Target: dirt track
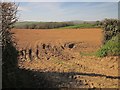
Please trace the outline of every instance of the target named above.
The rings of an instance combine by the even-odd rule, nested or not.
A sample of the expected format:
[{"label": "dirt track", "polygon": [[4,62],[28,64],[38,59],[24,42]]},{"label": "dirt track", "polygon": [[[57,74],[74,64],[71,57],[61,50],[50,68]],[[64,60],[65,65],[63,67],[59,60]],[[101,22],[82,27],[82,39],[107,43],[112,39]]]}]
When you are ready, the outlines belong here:
[{"label": "dirt track", "polygon": [[[73,29],[67,30],[69,29],[61,30],[58,29],[54,30],[24,30],[20,29],[22,30],[14,30],[17,41],[17,42],[19,49],[23,48],[26,49],[31,48],[35,49],[36,45],[41,46],[44,44],[47,45],[45,46],[49,45],[49,48],[42,49],[42,47],[39,47],[41,51],[40,52],[40,58],[38,59],[35,58],[33,61],[28,60],[26,61],[19,61],[19,67],[23,69],[27,69],[34,72],[34,75],[39,88],[40,84],[38,83],[42,80],[39,78],[43,78],[48,81],[52,83],[53,87],[62,87],[81,88],[83,87],[88,88],[94,88],[98,87],[105,88],[114,88],[118,87],[118,57],[108,57],[100,58],[92,56],[84,56],[80,55],[80,52],[86,52],[88,53],[96,51],[100,48],[101,44],[102,36],[102,30],[100,29]],[[54,49],[55,48],[52,46],[56,46],[56,50],[55,52],[51,50]],[[74,44],[75,47],[68,47],[73,44]],[[52,87],[52,86],[47,85],[43,87]],[[60,49],[62,45],[64,49]],[[42,53],[47,53],[48,54],[44,54]],[[48,58],[49,56],[49,60],[47,60]]]}]

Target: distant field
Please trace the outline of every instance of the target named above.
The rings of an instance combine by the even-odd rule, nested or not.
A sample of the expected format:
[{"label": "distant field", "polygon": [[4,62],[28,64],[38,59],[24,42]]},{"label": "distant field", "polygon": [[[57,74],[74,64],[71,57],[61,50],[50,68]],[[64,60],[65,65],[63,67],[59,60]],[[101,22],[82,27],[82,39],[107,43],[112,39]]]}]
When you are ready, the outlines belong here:
[{"label": "distant field", "polygon": [[63,27],[61,28],[71,29],[84,28],[94,28],[98,27],[94,24],[78,24],[76,25]]}]

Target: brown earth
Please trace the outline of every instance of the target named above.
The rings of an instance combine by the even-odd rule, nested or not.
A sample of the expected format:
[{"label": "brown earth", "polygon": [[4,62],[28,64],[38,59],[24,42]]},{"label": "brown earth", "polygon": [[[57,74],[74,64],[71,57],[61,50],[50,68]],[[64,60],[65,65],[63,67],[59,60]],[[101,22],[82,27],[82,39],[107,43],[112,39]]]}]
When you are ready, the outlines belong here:
[{"label": "brown earth", "polygon": [[88,46],[89,44],[94,46],[95,45],[99,45],[101,44],[102,34],[102,30],[100,29],[79,29],[81,30],[77,29],[65,29],[65,30],[54,29],[48,30],[50,29],[41,30],[43,29],[36,30],[32,29],[34,30],[28,30],[30,29],[27,30],[23,29],[19,30],[20,29],[16,30],[12,30],[15,31],[16,34],[15,35],[17,38],[18,43],[19,47],[31,46],[30,45],[33,47],[33,45],[38,44],[40,42],[51,42],[55,44],[57,44],[67,42],[84,42],[89,43]]},{"label": "brown earth", "polygon": [[[80,54],[80,52],[85,53],[91,53],[96,51],[100,48],[102,39],[102,31],[101,29],[97,29],[93,28],[95,29],[65,29],[62,30],[60,29],[31,30],[27,30],[23,29],[17,30],[12,30],[15,34],[16,39],[18,46],[18,50],[23,51],[25,51],[26,55],[25,53],[19,60],[19,68],[27,70],[33,71],[32,75],[36,81],[38,87],[41,87],[41,85],[44,87],[60,87],[64,88],[68,87],[73,88],[118,88],[118,80],[120,79],[118,75],[118,57],[109,56],[109,57],[100,58],[93,56],[86,56],[82,54]],[[28,53],[31,48],[32,50],[32,60],[30,57],[29,53]],[[50,83],[48,83],[44,82],[42,81],[46,81]]]}]

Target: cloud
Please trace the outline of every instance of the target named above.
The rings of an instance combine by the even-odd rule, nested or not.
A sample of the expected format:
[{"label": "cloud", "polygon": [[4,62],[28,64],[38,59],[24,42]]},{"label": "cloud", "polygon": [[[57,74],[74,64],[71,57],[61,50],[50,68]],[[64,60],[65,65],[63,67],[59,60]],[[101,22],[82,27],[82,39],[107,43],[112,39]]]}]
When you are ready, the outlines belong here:
[{"label": "cloud", "polygon": [[25,11],[29,10],[29,8],[21,6],[19,6],[18,9],[20,11]]},{"label": "cloud", "polygon": [[20,3],[20,7],[19,8],[21,15],[20,19],[25,20],[23,19],[36,20],[44,20],[48,19],[49,21],[50,18],[53,19],[59,15],[60,17],[62,13],[61,8],[61,4],[63,3],[51,2],[43,2],[35,3],[37,2],[30,3],[26,2],[28,3],[23,2],[25,3]]}]

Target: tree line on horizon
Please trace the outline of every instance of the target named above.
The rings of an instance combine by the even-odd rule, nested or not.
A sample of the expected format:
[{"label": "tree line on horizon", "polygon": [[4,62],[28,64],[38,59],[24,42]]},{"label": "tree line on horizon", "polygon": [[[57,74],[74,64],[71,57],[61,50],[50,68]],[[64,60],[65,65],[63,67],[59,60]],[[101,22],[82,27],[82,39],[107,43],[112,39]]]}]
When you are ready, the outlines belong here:
[{"label": "tree line on horizon", "polygon": [[24,22],[19,22],[15,23],[15,27],[13,28],[18,29],[50,29],[59,28],[71,26],[77,26],[79,27],[77,28],[82,27],[78,25],[83,25],[84,27],[89,28],[88,25],[89,25],[94,28],[95,27],[101,27],[102,23],[102,21],[73,21],[59,22],[36,22],[28,21],[30,22],[26,21]]},{"label": "tree line on horizon", "polygon": [[18,22],[15,26],[14,28],[19,29],[50,29],[63,27],[75,25],[74,24],[73,22]]}]

